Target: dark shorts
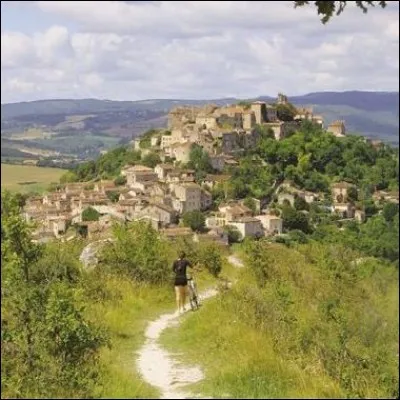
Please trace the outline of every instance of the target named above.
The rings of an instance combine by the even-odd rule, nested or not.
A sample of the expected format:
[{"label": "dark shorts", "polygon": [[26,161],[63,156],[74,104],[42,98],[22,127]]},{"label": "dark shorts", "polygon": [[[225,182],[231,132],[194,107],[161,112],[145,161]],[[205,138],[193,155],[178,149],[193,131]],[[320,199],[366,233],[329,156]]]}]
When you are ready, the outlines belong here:
[{"label": "dark shorts", "polygon": [[174,282],[174,286],[187,286],[187,278],[183,277],[176,277]]}]

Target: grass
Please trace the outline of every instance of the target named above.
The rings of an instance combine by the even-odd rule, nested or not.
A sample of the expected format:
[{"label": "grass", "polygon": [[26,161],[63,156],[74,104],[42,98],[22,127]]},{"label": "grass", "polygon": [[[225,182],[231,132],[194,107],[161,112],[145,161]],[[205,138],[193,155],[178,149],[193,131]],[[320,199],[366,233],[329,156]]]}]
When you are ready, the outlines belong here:
[{"label": "grass", "polygon": [[[121,277],[110,276],[105,280],[101,278],[101,282],[106,282],[106,289],[116,297],[112,301],[100,302],[95,302],[90,309],[90,314],[93,319],[100,321],[110,334],[111,347],[102,349],[100,358],[103,371],[103,377],[102,386],[98,388],[98,397],[114,399],[121,398],[159,398],[160,394],[157,389],[144,382],[138,372],[136,366],[137,352],[144,343],[145,338],[144,334],[149,321],[157,318],[160,314],[173,311],[175,307],[175,296],[173,287],[156,287],[149,285],[142,285]],[[215,284],[217,280],[203,270],[195,275],[200,290]]]},{"label": "grass", "polygon": [[[205,303],[200,312],[187,315],[178,327],[172,327],[163,332],[161,339],[164,346],[186,364],[200,365],[205,373],[205,380],[190,387],[196,394],[214,398],[381,398],[396,397],[395,389],[398,385],[398,273],[392,266],[380,265],[376,259],[373,266],[362,266],[366,269],[354,282],[354,277],[345,278],[346,271],[341,271],[342,277],[338,278],[325,269],[332,263],[326,253],[318,254],[319,249],[304,247],[302,253],[276,244],[265,248],[259,256],[251,258],[253,263],[257,263],[257,257],[266,258],[266,267],[270,273],[264,287],[260,288],[252,270],[247,268],[239,271],[238,282],[233,289]],[[311,261],[307,258],[313,256],[318,260]]]},{"label": "grass", "polygon": [[1,188],[2,190],[6,189],[13,192],[22,192],[24,193],[34,191],[43,192],[51,182],[58,182],[60,178],[66,171],[62,169],[41,167],[34,166],[5,164],[1,163]]},{"label": "grass", "polygon": [[172,288],[159,288],[138,284],[121,277],[110,277],[105,280],[107,289],[116,297],[105,302],[97,302],[91,307],[90,314],[95,320],[102,321],[102,325],[107,329],[110,339],[110,347],[102,349],[100,359],[103,372],[102,386],[98,388],[98,398],[158,398],[159,394],[157,390],[143,381],[137,372],[135,363],[137,351],[144,342],[144,333],[149,321],[155,318],[161,313],[173,307],[174,295]]}]

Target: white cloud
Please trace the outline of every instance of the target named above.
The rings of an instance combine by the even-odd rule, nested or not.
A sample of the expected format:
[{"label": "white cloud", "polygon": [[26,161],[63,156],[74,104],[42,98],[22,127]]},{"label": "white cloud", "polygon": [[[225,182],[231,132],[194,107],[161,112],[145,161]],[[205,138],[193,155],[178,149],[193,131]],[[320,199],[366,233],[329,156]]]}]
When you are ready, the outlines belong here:
[{"label": "white cloud", "polygon": [[262,95],[273,95],[282,90],[291,95],[323,90],[397,90],[399,81],[398,6],[372,10],[365,16],[351,5],[343,14],[326,25],[321,24],[315,10],[311,8],[293,10],[292,2],[146,2],[49,2],[34,4],[45,16],[62,16],[65,24],[61,25],[56,18],[54,25],[30,35],[24,34],[24,23],[29,17],[29,13],[24,14],[21,6],[21,26],[19,31],[8,31],[6,23],[3,28],[1,45],[2,71],[2,101],[32,100],[36,98],[93,97],[120,99],[167,98],[204,98],[234,96],[246,97]]}]

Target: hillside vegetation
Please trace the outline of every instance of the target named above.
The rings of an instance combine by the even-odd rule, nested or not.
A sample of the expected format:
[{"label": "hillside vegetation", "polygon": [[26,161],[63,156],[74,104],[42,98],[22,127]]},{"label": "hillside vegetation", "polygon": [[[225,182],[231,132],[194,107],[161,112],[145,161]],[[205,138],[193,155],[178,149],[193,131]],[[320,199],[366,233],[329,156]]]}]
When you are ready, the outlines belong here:
[{"label": "hillside vegetation", "polygon": [[31,242],[31,230],[20,214],[20,206],[16,197],[5,191],[2,195],[1,219],[2,237],[1,267],[2,271],[2,340],[1,344],[2,362],[2,397],[11,398],[157,398],[157,391],[145,384],[132,367],[131,353],[136,351],[144,339],[143,335],[148,319],[173,306],[174,298],[171,264],[180,249],[185,248],[202,270],[199,276],[200,288],[215,281],[222,265],[223,252],[212,244],[196,245],[180,242],[173,245],[146,224],[134,223],[127,227],[116,228],[114,235],[116,242],[103,249],[100,266],[93,270],[83,270],[78,258],[86,242],[82,240],[64,243],[58,242],[43,245]]},{"label": "hillside vegetation", "polygon": [[200,364],[205,369],[206,379],[196,386],[196,390],[203,395],[222,398],[398,398],[398,340],[399,336],[398,283],[398,268],[375,259],[369,259],[355,265],[358,254],[340,245],[322,245],[314,243],[289,249],[281,245],[252,242],[244,247],[247,268],[240,275],[234,288],[208,303],[201,312],[188,316],[179,327],[170,329],[164,333],[163,342],[171,352],[181,354],[180,358],[183,362]]}]

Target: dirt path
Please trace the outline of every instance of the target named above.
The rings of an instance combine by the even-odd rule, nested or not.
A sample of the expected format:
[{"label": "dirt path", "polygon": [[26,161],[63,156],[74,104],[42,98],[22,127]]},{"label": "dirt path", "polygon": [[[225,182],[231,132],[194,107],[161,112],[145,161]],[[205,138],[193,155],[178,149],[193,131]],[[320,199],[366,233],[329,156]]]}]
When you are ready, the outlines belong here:
[{"label": "dirt path", "polygon": [[[173,313],[161,315],[157,320],[150,323],[145,333],[146,339],[144,346],[140,349],[137,363],[139,371],[146,382],[160,389],[162,399],[189,399],[194,398],[192,394],[184,390],[185,385],[198,382],[204,378],[201,369],[195,366],[184,366],[174,359],[173,355],[162,348],[158,341],[162,332],[167,328],[179,324],[179,315]],[[200,294],[200,301],[203,301],[214,296],[219,292],[215,289],[209,289]],[[242,263],[236,256],[232,255],[227,259],[231,264],[237,267],[243,267]]]}]

